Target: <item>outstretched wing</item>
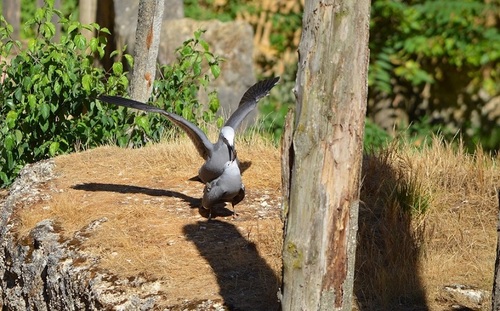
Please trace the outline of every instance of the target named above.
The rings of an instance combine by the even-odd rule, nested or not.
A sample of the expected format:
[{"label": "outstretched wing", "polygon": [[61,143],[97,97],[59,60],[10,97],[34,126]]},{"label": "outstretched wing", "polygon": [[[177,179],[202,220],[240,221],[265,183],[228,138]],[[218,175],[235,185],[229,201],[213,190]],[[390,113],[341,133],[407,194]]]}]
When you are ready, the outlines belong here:
[{"label": "outstretched wing", "polygon": [[239,106],[226,122],[224,126],[229,126],[236,130],[239,126],[243,120],[256,106],[258,101],[262,98],[268,95],[271,89],[276,85],[280,78],[278,77],[273,78],[261,81],[255,84],[246,91],[242,97],[240,101]]},{"label": "outstretched wing", "polygon": [[184,130],[195,146],[201,157],[206,160],[211,153],[212,153],[213,145],[208,139],[203,131],[196,126],[179,115],[165,111],[159,108],[142,103],[137,101],[116,96],[110,96],[105,95],[98,97],[99,100],[116,105],[142,110],[148,112],[152,112],[159,113],[167,117],[172,122],[179,127]]}]

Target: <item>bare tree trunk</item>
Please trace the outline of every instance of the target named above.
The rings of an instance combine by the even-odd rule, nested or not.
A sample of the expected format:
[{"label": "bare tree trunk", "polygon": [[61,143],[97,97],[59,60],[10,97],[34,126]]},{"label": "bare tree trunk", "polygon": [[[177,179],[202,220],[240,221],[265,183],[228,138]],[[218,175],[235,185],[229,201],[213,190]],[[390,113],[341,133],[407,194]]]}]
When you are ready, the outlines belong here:
[{"label": "bare tree trunk", "polygon": [[499,202],[497,230],[497,252],[495,266],[495,271],[493,287],[492,294],[492,311],[500,311],[500,191],[497,193]]},{"label": "bare tree trunk", "polygon": [[147,101],[151,93],[156,71],[156,63],[160,39],[160,35],[164,9],[164,0],[140,0],[138,8],[138,21],[134,51],[134,65],[131,86],[131,98],[143,102]]},{"label": "bare tree trunk", "polygon": [[99,0],[96,5],[97,5],[96,12],[97,10],[96,18],[96,22],[102,27],[106,27],[110,31],[112,35],[100,34],[107,37],[107,43],[105,49],[105,56],[100,61],[103,67],[107,70],[111,69],[114,62],[109,56],[116,48],[116,43],[113,34],[115,33],[114,28],[115,21],[115,17],[114,0]]},{"label": "bare tree trunk", "polygon": [[3,0],[2,5],[2,13],[8,23],[13,26],[12,38],[18,40],[20,37],[20,23],[21,15],[20,17],[21,1],[19,0]]},{"label": "bare tree trunk", "polygon": [[291,170],[289,199],[283,253],[283,285],[282,310],[352,310],[354,268],[363,137],[367,95],[367,73],[369,57],[368,45],[370,0],[306,0],[303,18],[303,29],[299,50],[299,65],[295,93],[298,100],[291,149],[289,153]]},{"label": "bare tree trunk", "polygon": [[[90,24],[96,22],[97,0],[79,0],[79,19],[80,23],[85,24]],[[85,39],[89,40],[94,37],[94,33],[90,31],[86,30],[85,30],[81,33],[87,38]]]}]

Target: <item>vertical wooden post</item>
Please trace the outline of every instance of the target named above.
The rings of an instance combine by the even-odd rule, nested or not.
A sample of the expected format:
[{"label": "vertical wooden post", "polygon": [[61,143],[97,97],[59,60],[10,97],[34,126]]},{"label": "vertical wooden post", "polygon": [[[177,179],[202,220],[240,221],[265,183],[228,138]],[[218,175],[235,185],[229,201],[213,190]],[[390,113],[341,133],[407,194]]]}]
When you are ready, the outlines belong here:
[{"label": "vertical wooden post", "polygon": [[497,194],[498,198],[498,212],[497,235],[497,252],[495,264],[495,271],[492,294],[492,311],[500,311],[500,190]]},{"label": "vertical wooden post", "polygon": [[283,283],[282,310],[352,310],[354,268],[363,138],[367,95],[367,74],[369,58],[368,47],[370,0],[306,0],[303,18],[303,29],[299,50],[299,65],[295,91],[297,100],[296,115],[292,141],[291,166],[288,217],[286,223],[283,253]]},{"label": "vertical wooden post", "polygon": [[[96,22],[97,2],[97,0],[79,0],[79,19],[80,23],[85,24],[90,24]],[[88,40],[92,39],[94,37],[94,33],[90,31],[86,30],[85,29],[82,33],[86,38]]]},{"label": "vertical wooden post", "polygon": [[134,50],[134,63],[133,74],[131,82],[131,98],[139,101],[146,102],[151,94],[156,72],[156,64],[160,40],[161,27],[163,18],[164,6],[164,0],[140,0],[138,8],[138,20]]}]

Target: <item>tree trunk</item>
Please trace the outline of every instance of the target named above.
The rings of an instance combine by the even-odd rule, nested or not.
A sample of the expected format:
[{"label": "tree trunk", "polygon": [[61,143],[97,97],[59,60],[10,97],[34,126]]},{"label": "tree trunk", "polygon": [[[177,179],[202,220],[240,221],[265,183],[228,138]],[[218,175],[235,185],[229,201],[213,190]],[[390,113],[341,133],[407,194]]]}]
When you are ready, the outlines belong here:
[{"label": "tree trunk", "polygon": [[494,280],[492,294],[492,311],[500,311],[500,190],[497,194],[499,202],[498,214],[497,233],[497,252],[495,265]]},{"label": "tree trunk", "polygon": [[164,9],[164,0],[140,0],[138,10],[138,20],[134,52],[134,63],[133,74],[131,84],[131,97],[136,100],[146,102],[151,93],[156,71],[156,62],[160,40],[161,27]]},{"label": "tree trunk", "polygon": [[[79,0],[79,19],[80,23],[85,24],[90,24],[96,22],[96,20],[97,0]],[[87,38],[85,39],[89,40],[94,37],[94,33],[90,31],[86,30],[85,30],[81,33]]]},{"label": "tree trunk", "polygon": [[[114,0],[99,0],[96,5],[97,5],[96,12],[97,10],[96,18],[96,22],[102,27],[106,27],[113,34],[115,33],[114,29],[115,19],[115,15]],[[107,43],[105,49],[105,56],[99,61],[106,70],[111,70],[114,60],[108,56],[117,48],[113,35],[107,35],[101,32],[101,35],[107,37]]]},{"label": "tree trunk", "polygon": [[295,91],[297,106],[291,149],[288,153],[291,168],[289,196],[283,253],[283,285],[282,310],[352,310],[354,268],[363,137],[367,95],[367,73],[369,57],[368,45],[370,0],[313,0],[305,2],[302,37],[299,47],[299,65]]},{"label": "tree trunk", "polygon": [[13,26],[12,38],[18,40],[20,39],[20,20],[21,0],[3,0],[2,5],[2,13],[4,17],[9,24]]}]

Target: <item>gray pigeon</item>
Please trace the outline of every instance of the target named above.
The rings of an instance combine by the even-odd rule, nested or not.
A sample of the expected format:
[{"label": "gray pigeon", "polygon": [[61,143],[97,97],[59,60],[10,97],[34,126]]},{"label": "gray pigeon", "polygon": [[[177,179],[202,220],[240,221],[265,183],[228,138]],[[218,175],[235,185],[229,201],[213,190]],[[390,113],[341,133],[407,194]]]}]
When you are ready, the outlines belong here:
[{"label": "gray pigeon", "polygon": [[231,202],[233,209],[233,214],[236,215],[235,210],[235,205],[242,201],[245,196],[245,188],[242,182],[241,173],[236,160],[236,153],[234,159],[225,163],[223,173],[217,178],[207,183],[206,183],[202,200],[202,206],[209,211],[209,215],[208,219],[211,219],[212,209],[217,203]]},{"label": "gray pigeon", "polygon": [[255,84],[245,92],[240,101],[239,106],[226,122],[219,135],[219,140],[215,143],[210,142],[203,131],[195,125],[180,116],[146,104],[133,100],[115,96],[102,95],[97,99],[113,104],[133,108],[149,112],[154,112],[162,114],[175,124],[184,130],[195,146],[199,154],[205,161],[198,173],[200,180],[205,183],[212,181],[223,173],[225,165],[233,158],[235,130],[237,130],[243,120],[256,106],[258,101],[269,94],[270,90],[278,83],[279,77],[273,78],[261,81]]}]

